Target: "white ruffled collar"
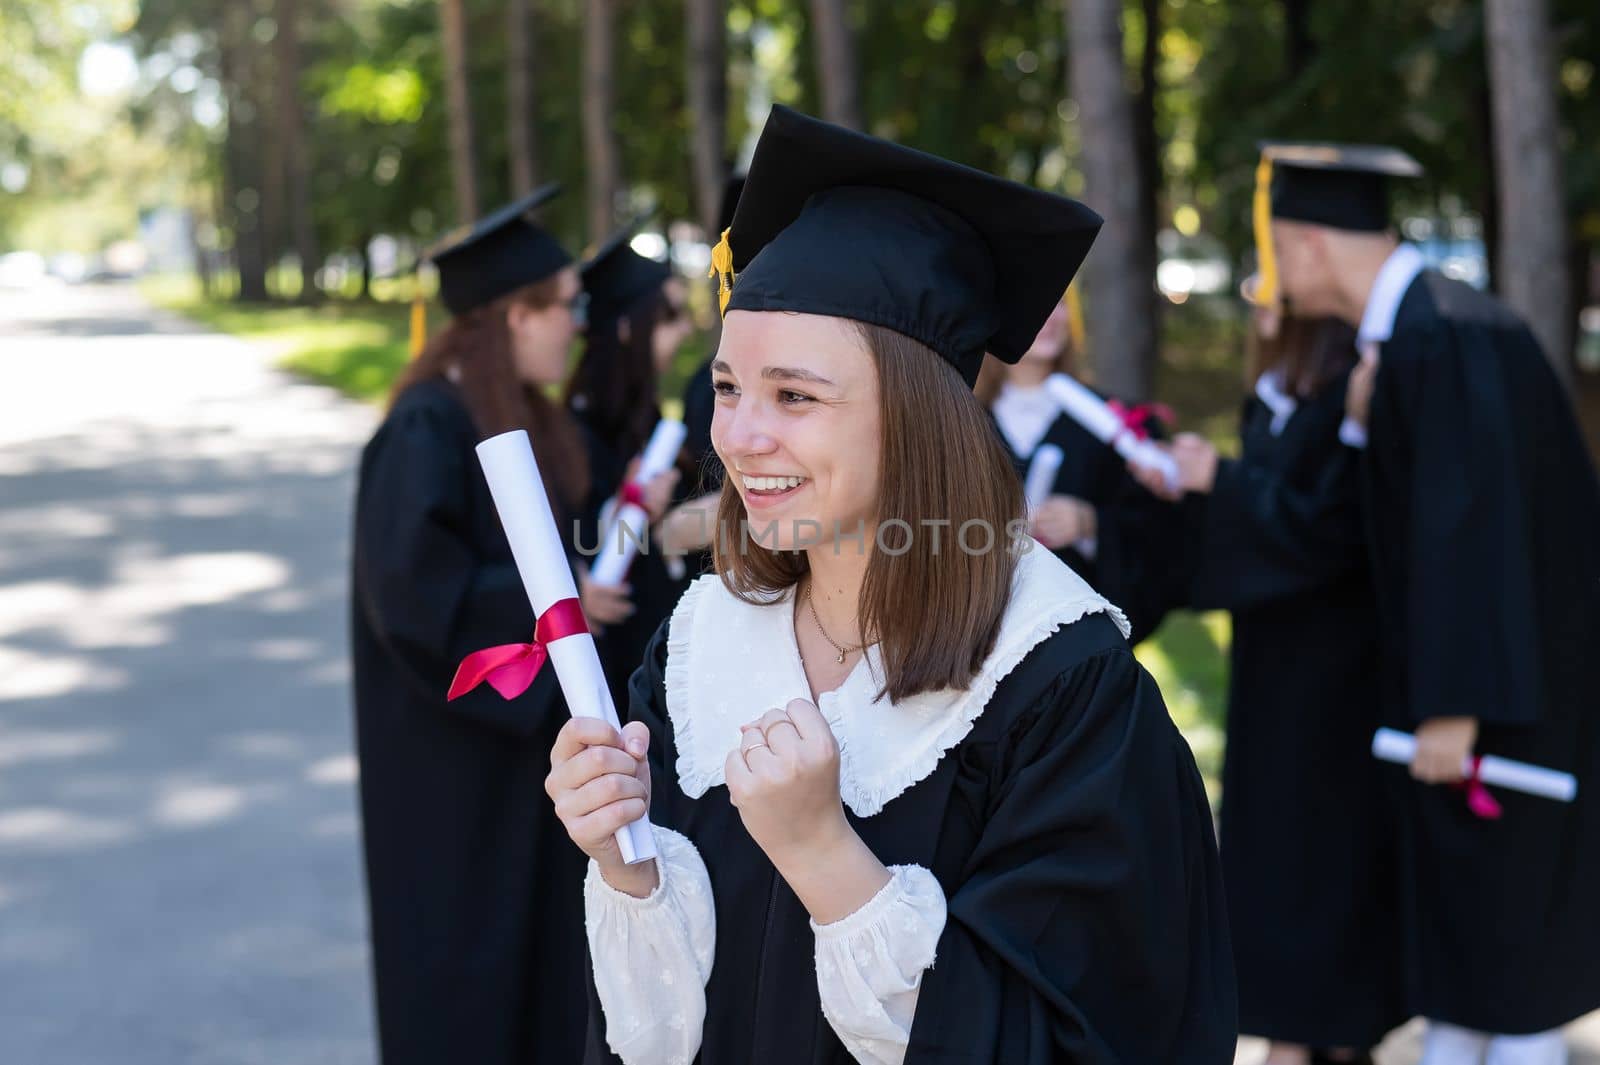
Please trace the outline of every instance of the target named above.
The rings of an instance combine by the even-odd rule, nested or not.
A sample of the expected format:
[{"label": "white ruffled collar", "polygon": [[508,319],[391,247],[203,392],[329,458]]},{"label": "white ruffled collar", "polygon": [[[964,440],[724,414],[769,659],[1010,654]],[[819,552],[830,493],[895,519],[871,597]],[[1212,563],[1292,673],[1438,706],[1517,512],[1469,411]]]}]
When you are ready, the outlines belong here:
[{"label": "white ruffled collar", "polygon": [[[1050,552],[1037,544],[1020,557],[996,646],[968,689],[924,693],[899,702],[874,703],[882,667],[875,648],[869,648],[840,687],[822,694],[817,703],[840,745],[840,796],[855,815],[867,818],[931,773],[945,753],[966,736],[987,705],[1000,681],[1057,628],[1099,611],[1108,614],[1126,636],[1129,631],[1125,616]],[[724,759],[738,743],[740,726],[795,698],[811,698],[794,635],[791,595],[760,607],[735,598],[713,573],[697,579],[680,598],[669,625],[665,682],[667,706],[678,752],[677,771],[682,790],[693,799],[724,782]]]}]

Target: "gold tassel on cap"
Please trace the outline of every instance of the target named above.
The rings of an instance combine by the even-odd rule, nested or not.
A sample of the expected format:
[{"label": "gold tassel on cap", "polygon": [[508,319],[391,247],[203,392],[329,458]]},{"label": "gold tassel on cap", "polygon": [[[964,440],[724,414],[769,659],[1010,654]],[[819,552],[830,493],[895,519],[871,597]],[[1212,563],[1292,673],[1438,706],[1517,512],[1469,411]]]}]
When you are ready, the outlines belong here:
[{"label": "gold tassel on cap", "polygon": [[412,299],[410,319],[409,354],[413,359],[420,355],[427,341],[426,305],[424,297],[419,293]]},{"label": "gold tassel on cap", "polygon": [[1275,308],[1279,300],[1277,268],[1271,230],[1271,200],[1272,158],[1264,152],[1257,168],[1252,214],[1254,234],[1258,259],[1258,280],[1251,298],[1255,305],[1266,308]]},{"label": "gold tassel on cap", "polygon": [[731,246],[729,242],[729,229],[724,229],[719,241],[712,250],[711,259],[711,268],[707,276],[718,279],[718,292],[719,314],[725,316],[727,306],[730,299],[734,277]]},{"label": "gold tassel on cap", "polygon": [[1069,335],[1073,348],[1073,352],[1080,364],[1086,356],[1087,346],[1086,328],[1081,297],[1076,282],[1068,285],[1064,298],[1067,306]]}]

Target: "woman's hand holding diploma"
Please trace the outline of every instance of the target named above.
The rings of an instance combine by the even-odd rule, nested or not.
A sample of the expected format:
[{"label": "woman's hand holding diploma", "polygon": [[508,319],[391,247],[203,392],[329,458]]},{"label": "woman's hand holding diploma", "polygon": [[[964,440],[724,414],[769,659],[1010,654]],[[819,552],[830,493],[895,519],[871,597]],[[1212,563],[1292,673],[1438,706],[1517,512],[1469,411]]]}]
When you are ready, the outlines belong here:
[{"label": "woman's hand holding diploma", "polygon": [[728,754],[724,767],[730,797],[748,831],[819,925],[835,923],[864,906],[890,881],[890,874],[845,819],[839,788],[839,748],[827,721],[812,702],[795,698],[782,710],[773,710],[742,728],[739,746]]},{"label": "woman's hand holding diploma", "polygon": [[605,721],[575,717],[562,727],[551,754],[551,770],[544,785],[571,840],[598,865],[602,876],[612,888],[638,898],[648,897],[659,882],[655,861],[626,864],[615,839],[618,829],[646,815],[652,790],[647,756],[650,732],[642,722],[628,722],[620,734]]}]

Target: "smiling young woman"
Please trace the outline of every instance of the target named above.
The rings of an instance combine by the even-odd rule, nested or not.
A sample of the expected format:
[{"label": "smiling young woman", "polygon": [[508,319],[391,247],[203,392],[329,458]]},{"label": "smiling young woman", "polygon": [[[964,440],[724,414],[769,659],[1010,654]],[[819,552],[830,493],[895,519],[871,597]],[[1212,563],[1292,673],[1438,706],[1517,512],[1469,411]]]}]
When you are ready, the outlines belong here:
[{"label": "smiling young woman", "polygon": [[[627,726],[575,720],[557,737],[547,789],[571,837],[591,858],[585,899],[594,993],[586,1061],[715,1065],[938,1062],[1231,1062],[1235,1043],[1233,982],[1211,817],[1192,757],[1127,645],[1122,614],[1022,531],[1023,493],[971,385],[986,350],[1012,362],[1025,350],[1086,253],[1100,220],[1081,205],[775,107],[762,134],[720,262],[728,310],[711,378],[716,394],[711,440],[726,470],[716,572],[690,585],[633,676]],[[611,834],[649,809],[661,858],[629,867],[620,860]]]}]

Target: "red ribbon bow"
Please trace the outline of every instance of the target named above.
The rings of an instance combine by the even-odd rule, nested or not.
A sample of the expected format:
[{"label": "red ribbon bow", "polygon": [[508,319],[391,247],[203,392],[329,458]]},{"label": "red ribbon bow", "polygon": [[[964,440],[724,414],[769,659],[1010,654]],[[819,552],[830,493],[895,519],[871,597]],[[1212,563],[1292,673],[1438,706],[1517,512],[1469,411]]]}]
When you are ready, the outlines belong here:
[{"label": "red ribbon bow", "polygon": [[1466,800],[1469,810],[1477,817],[1484,820],[1499,820],[1504,810],[1499,802],[1483,783],[1480,775],[1481,757],[1474,756],[1471,760],[1469,775],[1462,781],[1453,786],[1465,791]]},{"label": "red ribbon bow", "polygon": [[1151,436],[1149,425],[1152,418],[1160,419],[1170,425],[1176,423],[1172,410],[1164,404],[1154,403],[1137,405],[1130,407],[1115,399],[1108,399],[1107,407],[1121,420],[1123,428],[1140,441],[1148,440]]},{"label": "red ribbon bow", "polygon": [[460,663],[446,698],[452,701],[486,682],[505,699],[510,700],[522,694],[531,685],[548,657],[547,646],[554,641],[570,636],[590,632],[578,598],[568,598],[556,602],[537,620],[534,641],[489,647],[470,654]]},{"label": "red ribbon bow", "polygon": [[644,510],[649,510],[642,489],[636,482],[630,481],[624,483],[618,495],[619,505],[633,504]]}]

